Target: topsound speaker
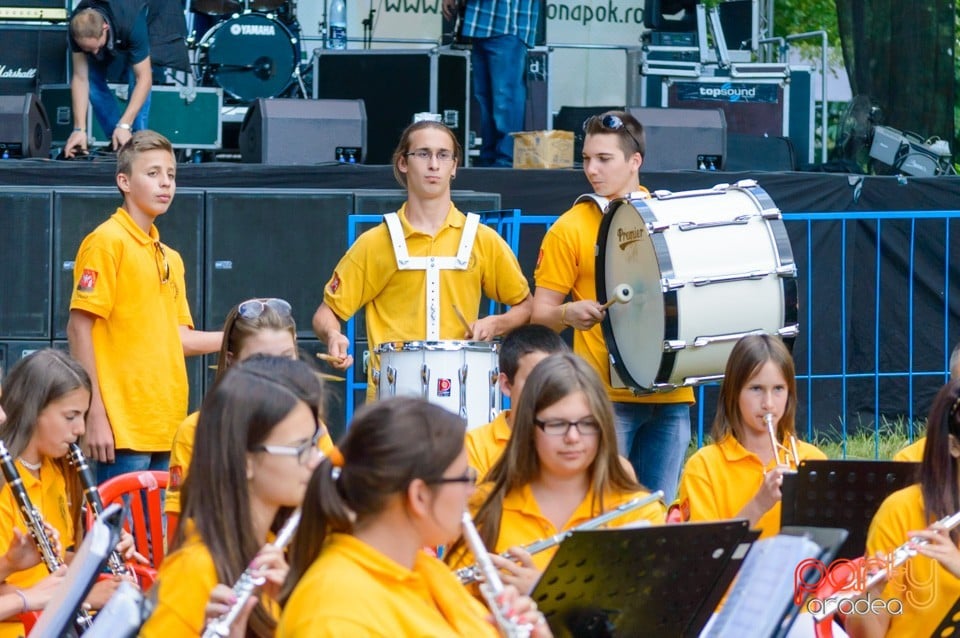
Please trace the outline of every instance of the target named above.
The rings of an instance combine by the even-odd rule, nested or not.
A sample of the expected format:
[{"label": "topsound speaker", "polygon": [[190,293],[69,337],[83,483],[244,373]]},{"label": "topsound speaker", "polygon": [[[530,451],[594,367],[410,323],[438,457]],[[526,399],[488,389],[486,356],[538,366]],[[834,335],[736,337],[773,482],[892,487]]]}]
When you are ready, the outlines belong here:
[{"label": "topsound speaker", "polygon": [[239,145],[243,163],[283,164],[360,163],[366,158],[367,141],[367,118],[363,100],[332,99],[318,100],[288,99],[268,99],[260,98],[249,107],[240,129]]},{"label": "topsound speaker", "polygon": [[646,138],[646,149],[642,170],[650,172],[680,169],[699,170],[722,170],[727,152],[727,126],[724,112],[719,109],[649,108],[630,108],[629,112],[643,125]]},{"label": "topsound speaker", "polygon": [[0,149],[25,158],[48,157],[51,145],[51,131],[46,112],[36,95],[31,92],[25,95],[7,96],[0,96]]}]

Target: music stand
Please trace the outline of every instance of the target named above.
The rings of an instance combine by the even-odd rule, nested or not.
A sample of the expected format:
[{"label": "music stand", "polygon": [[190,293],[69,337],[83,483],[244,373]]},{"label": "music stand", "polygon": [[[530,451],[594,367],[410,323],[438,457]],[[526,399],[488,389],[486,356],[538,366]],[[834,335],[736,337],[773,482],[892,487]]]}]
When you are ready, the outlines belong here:
[{"label": "music stand", "polygon": [[131,638],[137,635],[141,626],[149,617],[155,607],[157,591],[157,587],[153,587],[146,598],[135,585],[128,581],[122,581],[107,603],[96,615],[92,628],[83,634],[84,638]]},{"label": "music stand", "polygon": [[871,520],[884,499],[892,493],[916,482],[919,463],[859,460],[805,460],[800,463],[797,473],[785,475],[782,490],[781,527],[793,526],[839,528],[848,530],[849,534],[836,557],[852,559],[863,556],[866,544],[866,536]]},{"label": "music stand", "polygon": [[956,636],[960,626],[960,599],[958,599],[942,620],[931,636],[931,638],[945,638],[948,636]]},{"label": "music stand", "polygon": [[555,637],[598,638],[612,636],[667,635],[678,636],[697,636],[734,577],[736,570],[758,533],[750,530],[746,520],[727,521],[574,532],[561,545],[531,595],[545,615]]},{"label": "music stand", "polygon": [[30,638],[49,638],[72,635],[73,627],[80,606],[103,567],[109,554],[119,541],[123,518],[123,509],[120,504],[112,504],[103,511],[85,537],[70,565],[63,583],[46,606],[30,633]]}]

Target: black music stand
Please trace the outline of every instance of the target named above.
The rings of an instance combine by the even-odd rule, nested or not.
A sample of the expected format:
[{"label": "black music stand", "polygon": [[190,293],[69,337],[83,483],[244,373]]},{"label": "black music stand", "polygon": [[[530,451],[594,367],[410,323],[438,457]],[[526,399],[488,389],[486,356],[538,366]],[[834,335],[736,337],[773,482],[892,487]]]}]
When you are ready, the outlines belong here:
[{"label": "black music stand", "polygon": [[149,617],[156,605],[157,587],[152,588],[146,597],[137,587],[128,581],[123,581],[105,605],[96,615],[92,627],[83,634],[84,638],[132,638],[138,634],[141,626]]},{"label": "black music stand", "polygon": [[870,522],[883,500],[892,493],[916,482],[919,463],[858,460],[805,460],[800,463],[797,473],[785,475],[782,490],[781,526],[821,527],[846,529],[849,534],[836,557],[852,559],[863,556],[866,544],[866,535]]},{"label": "black music stand", "polygon": [[931,636],[931,638],[945,638],[948,636],[956,636],[960,630],[960,599],[958,599],[942,620]]},{"label": "black music stand", "polygon": [[735,575],[737,568],[759,533],[750,530],[746,520],[727,521],[574,532],[561,545],[531,595],[545,615],[556,637],[599,638],[615,636],[698,636]]},{"label": "black music stand", "polygon": [[81,604],[93,585],[108,557],[120,539],[124,511],[120,504],[113,504],[104,509],[84,538],[70,565],[63,583],[49,602],[30,633],[31,638],[49,638],[75,635],[74,622]]}]

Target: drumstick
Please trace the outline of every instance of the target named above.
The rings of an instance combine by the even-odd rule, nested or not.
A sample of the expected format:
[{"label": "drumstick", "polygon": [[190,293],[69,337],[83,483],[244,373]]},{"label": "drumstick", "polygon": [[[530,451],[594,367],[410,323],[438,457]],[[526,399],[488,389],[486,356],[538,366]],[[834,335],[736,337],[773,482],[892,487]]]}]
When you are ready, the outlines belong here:
[{"label": "drumstick", "polygon": [[453,309],[459,321],[463,327],[466,333],[471,333],[470,325],[464,316],[461,312],[456,305],[452,305]]},{"label": "drumstick", "polygon": [[616,285],[614,296],[601,306],[601,310],[605,311],[615,303],[629,303],[632,299],[634,292],[630,285],[624,283]]},{"label": "drumstick", "polygon": [[341,358],[325,353],[316,353],[316,357],[321,360],[328,363],[334,364],[342,362]]}]

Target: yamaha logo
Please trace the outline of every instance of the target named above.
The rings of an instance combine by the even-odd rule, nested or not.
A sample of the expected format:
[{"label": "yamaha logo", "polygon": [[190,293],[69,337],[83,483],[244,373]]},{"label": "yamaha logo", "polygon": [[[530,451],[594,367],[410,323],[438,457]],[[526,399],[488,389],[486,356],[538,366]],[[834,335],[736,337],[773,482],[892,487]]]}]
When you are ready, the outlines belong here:
[{"label": "yamaha logo", "polygon": [[230,31],[232,35],[272,36],[276,34],[274,25],[247,25],[235,24],[230,26]]},{"label": "yamaha logo", "polygon": [[617,229],[617,239],[619,243],[619,247],[622,251],[631,244],[641,241],[644,235],[644,231],[642,227],[636,227],[631,229],[626,229],[621,228]]},{"label": "yamaha logo", "polygon": [[23,69],[22,67],[14,68],[5,66],[7,65],[0,64],[0,79],[35,79],[37,74],[37,68],[31,68]]}]

